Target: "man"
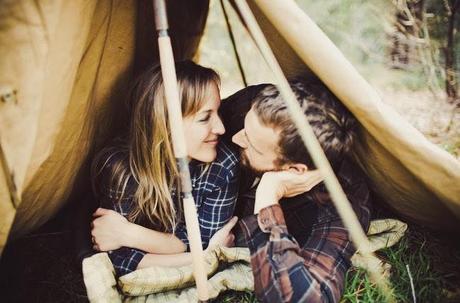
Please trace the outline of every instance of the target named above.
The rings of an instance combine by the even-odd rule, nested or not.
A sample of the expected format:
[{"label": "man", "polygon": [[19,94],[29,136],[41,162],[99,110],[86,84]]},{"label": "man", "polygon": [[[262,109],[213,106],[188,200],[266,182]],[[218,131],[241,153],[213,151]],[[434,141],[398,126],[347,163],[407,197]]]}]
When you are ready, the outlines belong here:
[{"label": "man", "polygon": [[[266,302],[338,302],[343,292],[345,274],[350,264],[350,259],[355,250],[323,184],[316,185],[321,179],[288,113],[282,97],[273,85],[259,85],[246,88],[223,101],[220,112],[227,130],[226,138],[241,147],[242,162],[250,169],[240,187],[240,196],[237,207],[237,214],[241,219],[239,224],[250,251],[256,294],[259,300]],[[357,123],[349,112],[324,85],[316,81],[293,81],[291,86],[339,180],[363,227],[367,230],[370,216],[369,207],[369,192],[365,182],[347,156],[355,136]]]}]

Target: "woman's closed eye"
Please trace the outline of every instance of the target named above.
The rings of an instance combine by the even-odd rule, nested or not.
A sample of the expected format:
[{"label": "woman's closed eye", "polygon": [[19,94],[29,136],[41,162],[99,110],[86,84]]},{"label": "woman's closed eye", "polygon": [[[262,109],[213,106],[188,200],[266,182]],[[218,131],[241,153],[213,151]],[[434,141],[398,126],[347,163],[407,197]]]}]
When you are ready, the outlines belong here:
[{"label": "woman's closed eye", "polygon": [[212,114],[208,113],[204,115],[199,118],[198,122],[206,122],[210,120],[211,115]]}]

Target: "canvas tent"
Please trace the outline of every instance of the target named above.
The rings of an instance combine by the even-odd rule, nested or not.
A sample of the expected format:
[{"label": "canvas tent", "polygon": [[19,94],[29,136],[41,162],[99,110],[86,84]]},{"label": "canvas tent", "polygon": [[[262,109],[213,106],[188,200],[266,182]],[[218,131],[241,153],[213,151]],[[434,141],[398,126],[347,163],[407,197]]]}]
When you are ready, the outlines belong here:
[{"label": "canvas tent", "polygon": [[[0,2],[0,146],[0,251],[9,237],[14,238],[34,230],[52,217],[66,203],[80,199],[82,194],[90,190],[88,179],[88,161],[97,149],[123,125],[124,111],[123,97],[131,79],[145,67],[158,60],[151,1],[90,0],[58,1],[45,0],[32,2],[20,0],[9,0]],[[382,200],[405,217],[432,227],[451,231],[460,230],[460,163],[447,153],[433,145],[392,110],[379,101],[379,97],[361,81],[349,83],[358,77],[352,67],[345,64],[349,73],[333,72],[342,59],[331,46],[323,43],[314,26],[295,7],[283,6],[281,0],[258,0],[265,8],[263,13],[252,0],[250,4],[275,54],[287,76],[292,76],[312,70],[320,77],[353,113],[362,125],[360,139],[356,147],[356,156],[369,178],[372,187]],[[196,52],[205,27],[209,1],[199,0],[169,0],[168,13],[176,59],[192,58]],[[276,9],[276,14],[270,16],[269,9]]]}]

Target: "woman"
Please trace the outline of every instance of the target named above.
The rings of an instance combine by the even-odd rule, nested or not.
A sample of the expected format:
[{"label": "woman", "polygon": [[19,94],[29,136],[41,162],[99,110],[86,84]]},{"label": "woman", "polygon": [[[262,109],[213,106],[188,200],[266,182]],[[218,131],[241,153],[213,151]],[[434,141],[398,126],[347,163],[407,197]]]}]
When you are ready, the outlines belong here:
[{"label": "woman", "polygon": [[[92,171],[93,186],[102,208],[95,211],[92,232],[94,249],[108,252],[118,275],[126,274],[136,269],[159,264],[177,266],[189,263],[191,259],[188,253],[182,253],[187,250],[188,243],[186,230],[177,193],[180,185],[176,162],[172,147],[163,84],[160,67],[153,67],[145,72],[135,83],[130,96],[130,122],[129,131],[125,139],[101,151],[94,161]],[[204,247],[210,244],[227,244],[231,242],[230,229],[236,222],[235,218],[231,220],[237,195],[239,166],[237,154],[218,139],[226,131],[217,113],[220,105],[219,86],[219,77],[213,70],[200,66],[190,61],[175,64],[184,125],[184,134],[187,146],[194,198],[197,206],[201,234]],[[226,228],[216,234],[227,222]]]}]

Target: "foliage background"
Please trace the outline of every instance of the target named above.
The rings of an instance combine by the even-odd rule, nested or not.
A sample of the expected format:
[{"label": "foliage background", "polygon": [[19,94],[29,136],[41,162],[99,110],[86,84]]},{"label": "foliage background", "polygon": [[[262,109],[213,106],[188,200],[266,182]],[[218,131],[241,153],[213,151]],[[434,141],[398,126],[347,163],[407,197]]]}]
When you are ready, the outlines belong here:
[{"label": "foliage background", "polygon": [[[432,141],[459,158],[460,154],[460,114],[458,98],[450,101],[445,93],[444,50],[446,42],[446,29],[447,15],[444,0],[426,1],[424,8],[425,23],[420,27],[418,36],[408,35],[403,42],[409,45],[409,60],[407,64],[397,66],[391,56],[394,45],[393,37],[398,28],[396,15],[401,6],[423,0],[324,0],[320,1],[308,0],[297,0],[298,4],[319,26],[331,39],[364,77],[381,93],[383,101],[391,105],[405,118]],[[220,1],[214,0],[211,5],[206,31],[201,44],[198,60],[201,64],[212,67],[220,73],[222,80],[222,98],[244,87],[231,44],[221,6]],[[224,1],[235,38],[245,74],[249,84],[265,82],[273,82],[270,72],[261,58],[254,44],[228,2]],[[460,42],[455,35],[455,54],[459,53],[457,46]],[[456,16],[456,28],[459,23]],[[458,75],[457,68],[454,73]]]}]

